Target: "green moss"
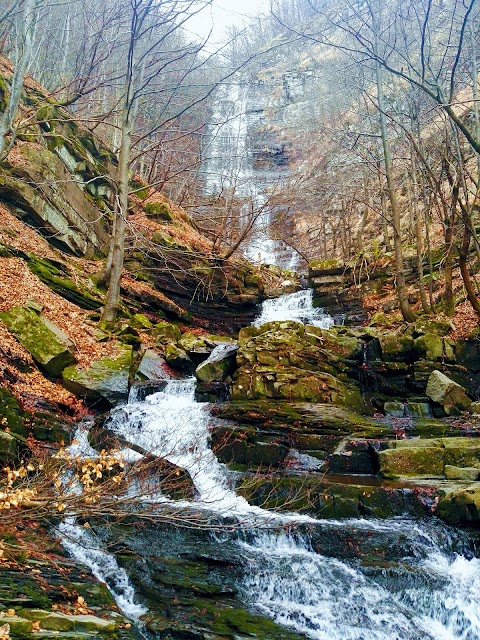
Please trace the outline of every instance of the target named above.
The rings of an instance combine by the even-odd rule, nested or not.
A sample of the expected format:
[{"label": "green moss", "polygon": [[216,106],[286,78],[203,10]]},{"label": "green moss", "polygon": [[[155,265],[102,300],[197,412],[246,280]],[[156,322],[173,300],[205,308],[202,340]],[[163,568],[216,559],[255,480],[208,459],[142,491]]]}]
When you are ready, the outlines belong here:
[{"label": "green moss", "polygon": [[380,473],[387,478],[393,478],[405,476],[419,476],[438,477],[443,476],[444,468],[444,453],[442,448],[429,446],[421,447],[405,447],[381,451],[379,455]]},{"label": "green moss", "polygon": [[84,397],[89,401],[95,401],[102,398],[112,405],[128,396],[128,388],[130,377],[132,361],[132,346],[123,345],[122,350],[117,357],[105,358],[94,362],[87,370],[74,366],[66,368],[63,372],[63,383],[66,388],[79,397]]},{"label": "green moss", "polygon": [[170,208],[167,203],[162,203],[154,202],[152,203],[147,203],[144,208],[145,214],[149,217],[159,220],[162,220],[168,222],[172,222],[174,219]]},{"label": "green moss", "polygon": [[10,92],[9,87],[4,77],[0,76],[0,112],[4,112],[7,106],[8,102],[8,97]]},{"label": "green moss", "polygon": [[8,430],[12,433],[27,437],[29,430],[25,423],[27,415],[23,410],[17,400],[7,389],[0,387],[0,418],[1,426],[4,428],[8,427]]},{"label": "green moss", "polygon": [[157,230],[152,236],[152,243],[163,246],[172,249],[176,248],[181,249],[182,245],[178,244],[168,233],[162,230]]},{"label": "green moss", "polygon": [[100,299],[91,294],[86,287],[82,289],[73,281],[66,271],[64,266],[45,258],[39,258],[31,254],[27,258],[27,264],[30,270],[43,282],[59,295],[80,307],[89,310],[94,310],[100,308],[103,303]]},{"label": "green moss", "polygon": [[314,260],[309,263],[309,270],[317,272],[318,271],[325,271],[327,272],[336,270],[345,269],[345,265],[342,261],[335,259],[331,259],[329,260]]},{"label": "green moss", "polygon": [[38,316],[35,312],[28,308],[22,307],[14,307],[7,312],[1,313],[0,317],[9,330],[19,341],[32,356],[39,365],[51,376],[59,376],[64,368],[77,361],[70,350],[74,344],[69,342],[67,336],[61,332],[59,328],[42,316]]},{"label": "green moss", "polygon": [[177,342],[181,337],[180,331],[176,325],[166,322],[159,322],[153,327],[153,332],[156,337],[159,344],[167,344],[173,342]]},{"label": "green moss", "polygon": [[132,178],[130,182],[130,187],[132,194],[141,200],[144,200],[149,197],[150,193],[149,187],[145,181],[139,178]]},{"label": "green moss", "polygon": [[132,316],[129,321],[129,324],[133,327],[137,329],[142,329],[147,330],[152,329],[153,326],[151,322],[148,317],[141,313],[137,313]]}]

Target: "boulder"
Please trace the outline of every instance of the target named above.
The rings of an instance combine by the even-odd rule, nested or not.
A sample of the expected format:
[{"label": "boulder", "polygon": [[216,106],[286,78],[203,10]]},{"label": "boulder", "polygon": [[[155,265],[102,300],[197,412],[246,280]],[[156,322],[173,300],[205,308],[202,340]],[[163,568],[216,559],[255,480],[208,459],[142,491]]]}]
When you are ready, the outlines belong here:
[{"label": "boulder", "polygon": [[379,340],[383,360],[388,361],[411,362],[413,359],[414,354],[413,349],[413,337],[400,330],[398,331],[387,331],[378,333],[378,342]]},{"label": "boulder", "polygon": [[238,345],[234,343],[226,343],[217,346],[212,352],[208,359],[198,366],[195,372],[196,379],[203,383],[220,382],[225,381],[227,377],[233,374],[236,366],[236,354],[238,349]]},{"label": "boulder", "polygon": [[448,415],[457,415],[471,406],[472,402],[468,397],[464,388],[449,378],[444,374],[438,370],[434,370],[429,377],[426,391],[426,395],[437,404],[440,404]]},{"label": "boulder", "polygon": [[437,511],[438,516],[451,525],[461,525],[474,526],[478,527],[480,524],[480,484],[476,483],[466,488],[457,489],[448,493],[440,500]]},{"label": "boulder", "polygon": [[436,335],[442,337],[446,336],[454,328],[450,320],[434,319],[426,317],[418,318],[414,325],[414,332],[420,335],[425,334]]},{"label": "boulder", "polygon": [[166,322],[159,322],[153,327],[153,332],[157,339],[157,342],[161,344],[166,344],[170,342],[176,342],[180,339],[181,335],[180,331],[177,326]]},{"label": "boulder", "polygon": [[414,342],[414,347],[422,359],[433,360],[442,360],[444,354],[443,339],[437,335],[432,333],[428,333],[420,336]]},{"label": "boulder", "polygon": [[174,344],[171,343],[167,345],[165,352],[165,359],[168,364],[174,368],[188,373],[192,373],[195,369],[193,362],[185,351]]},{"label": "boulder", "polygon": [[128,398],[130,377],[132,361],[132,346],[123,345],[118,355],[114,357],[106,358],[96,361],[87,369],[71,366],[63,371],[63,383],[66,388],[79,397],[83,398],[88,402],[96,402],[102,399],[112,406]]},{"label": "boulder", "polygon": [[444,470],[444,462],[443,449],[439,447],[426,446],[420,447],[406,447],[391,449],[379,452],[379,463],[381,475],[386,478],[393,478],[407,476],[416,476],[439,477],[443,476]]},{"label": "boulder", "polygon": [[191,333],[187,332],[182,335],[178,342],[178,346],[185,351],[194,363],[198,364],[207,359],[212,351],[212,347],[209,346],[204,339]]},{"label": "boulder", "polygon": [[46,318],[38,314],[30,308],[20,307],[15,307],[7,312],[1,313],[0,317],[8,329],[18,340],[31,355],[41,368],[48,374],[54,377],[59,376],[66,367],[77,362],[72,352],[73,344],[60,329]]},{"label": "boulder", "polygon": [[152,349],[146,349],[136,373],[136,378],[143,380],[157,380],[166,378],[166,363],[164,358]]},{"label": "boulder", "polygon": [[444,471],[446,479],[451,480],[458,480],[466,482],[472,482],[478,480],[480,476],[480,470],[474,467],[459,467],[452,465],[445,465]]}]

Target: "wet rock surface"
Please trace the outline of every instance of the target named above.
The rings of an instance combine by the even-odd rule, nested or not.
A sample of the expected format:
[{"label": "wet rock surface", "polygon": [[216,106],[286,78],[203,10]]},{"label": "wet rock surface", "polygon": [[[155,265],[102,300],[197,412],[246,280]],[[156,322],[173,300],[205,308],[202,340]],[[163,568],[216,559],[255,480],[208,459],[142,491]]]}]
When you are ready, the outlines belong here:
[{"label": "wet rock surface", "polygon": [[[74,639],[92,640],[96,638],[111,638],[115,640],[132,640],[136,636],[131,629],[132,625],[120,612],[106,586],[98,581],[86,570],[67,559],[57,556],[53,561],[24,558],[17,563],[0,563],[0,626],[8,623],[10,630],[10,637],[22,639],[36,637],[61,640]],[[20,558],[23,552],[19,549]]]}]

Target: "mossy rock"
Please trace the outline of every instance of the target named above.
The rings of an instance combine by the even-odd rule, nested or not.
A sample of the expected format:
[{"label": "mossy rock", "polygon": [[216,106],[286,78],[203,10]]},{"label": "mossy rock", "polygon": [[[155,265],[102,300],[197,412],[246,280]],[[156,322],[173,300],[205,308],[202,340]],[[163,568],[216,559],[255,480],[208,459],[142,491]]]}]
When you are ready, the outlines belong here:
[{"label": "mossy rock", "polygon": [[102,399],[112,406],[123,400],[126,400],[128,396],[132,362],[132,346],[124,345],[117,357],[104,358],[94,362],[87,370],[72,366],[63,371],[63,383],[66,388],[79,397],[93,403]]},{"label": "mossy rock", "polygon": [[400,330],[401,331],[387,331],[378,333],[378,342],[379,340],[383,360],[388,361],[410,362],[414,360],[413,342],[413,338],[409,335]]},{"label": "mossy rock", "polygon": [[325,403],[348,407],[359,413],[367,412],[367,407],[358,389],[352,385],[348,386],[337,378],[327,373],[306,371],[295,367],[289,367],[284,369],[254,365],[247,365],[237,370],[232,390],[232,400],[248,400],[266,398],[279,399],[302,402]]},{"label": "mossy rock", "polygon": [[134,195],[141,200],[144,200],[148,198],[150,194],[150,190],[147,183],[143,179],[137,178],[132,178],[130,182],[130,189],[133,195]]},{"label": "mossy rock", "polygon": [[22,409],[17,399],[6,389],[0,386],[0,420],[2,428],[8,428],[8,432],[24,437],[28,437],[29,429],[25,424],[25,420],[27,416],[26,412]]},{"label": "mossy rock", "polygon": [[211,351],[211,349],[207,345],[204,339],[190,332],[186,332],[179,338],[178,343],[179,347],[188,353],[199,353],[204,354],[206,358]]},{"label": "mossy rock", "polygon": [[46,319],[28,308],[22,307],[14,307],[9,311],[0,314],[1,319],[9,330],[27,350],[42,369],[48,374],[54,377],[59,376],[65,368],[75,363],[76,359],[71,351],[72,345],[60,329]]},{"label": "mossy rock", "polygon": [[176,369],[187,373],[191,373],[195,370],[195,366],[190,358],[186,352],[175,344],[169,343],[165,350],[165,359],[169,365]]},{"label": "mossy rock", "polygon": [[3,112],[6,110],[8,104],[8,100],[10,93],[10,88],[7,82],[4,77],[0,75],[0,111]]},{"label": "mossy rock", "polygon": [[115,332],[117,339],[124,344],[133,346],[138,347],[141,343],[141,339],[138,331],[134,327],[128,324],[122,326],[117,330]]},{"label": "mossy rock", "polygon": [[464,482],[472,482],[476,481],[480,479],[480,469],[473,467],[460,467],[453,465],[446,464],[444,469],[446,480],[458,480]]},{"label": "mossy rock", "polygon": [[144,205],[144,210],[146,215],[151,218],[167,222],[173,222],[174,218],[168,203],[151,202]]},{"label": "mossy rock", "polygon": [[130,326],[136,329],[149,330],[153,328],[153,324],[148,317],[141,313],[138,313],[131,316],[129,320]]},{"label": "mossy rock", "polygon": [[165,374],[166,364],[165,359],[155,351],[151,349],[146,349],[143,355],[135,375],[136,379],[143,380],[156,380],[163,379],[167,376]]},{"label": "mossy rock", "polygon": [[236,360],[237,344],[227,344],[221,345],[214,350],[208,359],[197,367],[195,373],[196,379],[203,383],[220,382],[224,381],[234,372],[236,365]]},{"label": "mossy rock", "polygon": [[17,459],[20,448],[18,439],[9,433],[4,431],[0,429],[0,461],[3,463],[11,462],[13,460]]},{"label": "mossy rock", "polygon": [[442,337],[447,336],[453,328],[452,321],[439,319],[435,319],[428,317],[422,317],[417,319],[414,325],[414,331],[418,334],[433,334]]},{"label": "mossy rock", "polygon": [[389,327],[393,324],[398,324],[396,323],[402,322],[402,317],[400,314],[396,314],[388,315],[381,312],[376,312],[378,313],[373,314],[370,320],[370,326],[375,327]]},{"label": "mossy rock", "polygon": [[458,364],[473,372],[480,372],[480,340],[468,340],[466,341],[460,341],[455,344],[455,351],[456,359]]},{"label": "mossy rock", "polygon": [[152,236],[152,243],[163,246],[169,249],[180,249],[184,248],[173,239],[171,235],[166,232],[162,230],[157,230]]},{"label": "mossy rock", "polygon": [[181,333],[177,326],[173,324],[166,322],[160,322],[155,324],[153,328],[153,332],[157,339],[157,343],[161,344],[176,343],[181,337]]},{"label": "mossy rock", "polygon": [[405,447],[390,450],[380,451],[378,455],[381,475],[386,478],[395,478],[405,476],[414,476],[441,477],[444,473],[444,452],[442,448],[438,447]]},{"label": "mossy rock", "polygon": [[16,616],[11,616],[7,615],[0,618],[0,626],[8,625],[10,629],[10,635],[14,638],[27,638],[32,636],[33,626],[32,621]]},{"label": "mossy rock", "polygon": [[456,526],[460,525],[474,527],[480,526],[480,483],[475,483],[466,488],[459,488],[448,493],[441,498],[436,512],[438,516],[449,524]]},{"label": "mossy rock", "polygon": [[108,620],[92,615],[82,614],[84,615],[72,615],[67,617],[73,622],[75,630],[80,631],[98,633],[102,635],[112,635],[116,630],[116,624],[112,619]]},{"label": "mossy rock", "polygon": [[310,276],[325,275],[330,275],[343,274],[347,268],[344,262],[340,260],[334,259],[324,260],[314,260],[308,263],[309,272]]},{"label": "mossy rock", "polygon": [[444,356],[444,341],[441,337],[433,333],[426,333],[414,340],[414,347],[419,353],[421,358],[434,361],[441,361]]},{"label": "mossy rock", "polygon": [[72,616],[68,616],[60,613],[51,613],[46,616],[40,617],[40,623],[41,629],[50,631],[54,631],[58,632],[67,631],[73,630],[75,625],[73,619],[72,621]]},{"label": "mossy rock", "polygon": [[472,402],[466,393],[465,388],[452,380],[443,373],[435,369],[429,377],[426,392],[427,396],[436,403],[442,406],[447,415],[457,415],[471,406]]}]

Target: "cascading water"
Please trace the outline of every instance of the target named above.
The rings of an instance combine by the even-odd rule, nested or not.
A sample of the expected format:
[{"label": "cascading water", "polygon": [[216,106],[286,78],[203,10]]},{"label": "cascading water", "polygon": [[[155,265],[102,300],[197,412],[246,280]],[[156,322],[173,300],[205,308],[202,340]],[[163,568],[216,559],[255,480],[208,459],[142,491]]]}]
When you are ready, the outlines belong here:
[{"label": "cascading water", "polygon": [[[147,612],[146,608],[136,603],[134,590],[125,570],[119,566],[114,556],[103,549],[102,544],[91,530],[77,524],[75,517],[68,517],[58,525],[58,531],[62,544],[72,557],[89,568],[94,576],[108,586],[119,607],[127,617],[136,620]],[[90,458],[95,459],[99,453],[89,444],[88,435],[91,425],[90,421],[84,421],[79,424],[72,442],[67,451],[71,457]],[[67,491],[80,492],[79,484],[72,481],[72,477],[68,473],[64,479]]]},{"label": "cascading water", "polygon": [[[378,567],[343,561],[317,553],[307,536],[256,534],[251,541],[241,543],[249,560],[249,572],[242,585],[247,599],[254,602],[263,612],[282,624],[315,639],[352,640],[473,640],[480,638],[480,607],[478,601],[480,590],[480,561],[445,548],[445,529],[441,526],[437,536],[429,534],[416,522],[405,520],[386,522],[383,531],[375,531],[375,523],[370,523],[372,535],[407,537],[414,547],[410,556]],[[323,523],[323,530],[338,523]],[[348,528],[346,521],[342,526]]]},{"label": "cascading water", "polygon": [[240,214],[246,228],[251,225],[253,216],[253,229],[243,251],[246,258],[255,264],[277,264],[283,268],[295,270],[299,257],[288,249],[287,253],[284,244],[271,238],[270,229],[272,222],[272,207],[268,205],[268,191],[279,179],[278,172],[266,169],[256,170],[249,138],[249,128],[255,125],[258,114],[248,103],[249,84],[234,82],[219,89],[217,95],[212,116],[213,123],[203,150],[204,158],[205,190],[207,194],[219,194],[227,190],[234,192],[236,197],[246,200]]},{"label": "cascading water", "polygon": [[[218,462],[208,443],[213,420],[207,405],[194,402],[194,380],[171,381],[163,391],[149,396],[142,402],[134,400],[112,412],[109,427],[124,438],[187,470],[196,488],[196,502],[176,501],[178,510],[195,507],[207,510],[216,517],[242,522],[247,531],[229,534],[236,537],[239,552],[246,569],[240,588],[245,602],[285,626],[314,639],[357,640],[477,640],[480,636],[480,562],[463,543],[453,545],[451,531],[442,525],[429,522],[427,527],[417,521],[405,519],[382,522],[362,520],[344,521],[321,521],[292,514],[276,514],[250,505],[235,493],[227,467]],[[90,566],[96,575],[107,582],[124,610],[132,615],[139,614],[128,579],[115,564],[115,559],[84,537],[92,534],[66,523],[66,547],[78,558]],[[297,534],[271,531],[272,525],[289,526],[300,523]],[[335,546],[342,537],[349,543],[345,545],[348,553],[342,555]],[[382,546],[392,555],[381,562],[377,560]],[[361,548],[368,558],[371,550],[377,561],[362,562]]]},{"label": "cascading water", "polygon": [[263,302],[261,312],[259,316],[253,324],[257,327],[271,321],[283,321],[290,320],[312,325],[326,329],[330,328],[334,323],[334,319],[329,315],[324,313],[322,309],[313,307],[313,291],[309,289],[289,294],[276,298],[267,300]]}]

